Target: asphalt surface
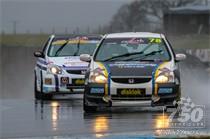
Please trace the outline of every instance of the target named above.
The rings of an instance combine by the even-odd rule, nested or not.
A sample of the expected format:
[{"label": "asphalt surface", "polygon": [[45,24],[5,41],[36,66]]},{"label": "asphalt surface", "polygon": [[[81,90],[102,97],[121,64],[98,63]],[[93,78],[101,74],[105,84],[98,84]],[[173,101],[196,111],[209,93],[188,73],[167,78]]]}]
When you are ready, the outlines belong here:
[{"label": "asphalt surface", "polygon": [[33,49],[21,50],[14,48],[13,51],[5,49],[2,58],[2,77],[3,81],[1,90],[0,109],[0,137],[3,138],[51,138],[102,138],[100,137],[109,138],[118,138],[130,136],[132,137],[149,136],[164,136],[168,134],[176,136],[181,134],[180,132],[185,131],[183,134],[191,135],[206,134],[210,134],[210,86],[209,75],[205,71],[205,67],[195,59],[189,58],[181,65],[182,75],[182,87],[183,97],[190,97],[195,104],[205,106],[205,127],[197,128],[173,128],[168,125],[168,116],[172,113],[173,109],[166,113],[163,113],[162,108],[142,108],[134,107],[124,108],[102,109],[94,114],[84,114],[82,106],[82,95],[56,96],[52,101],[35,101],[33,95],[33,68],[35,60],[32,56]]}]

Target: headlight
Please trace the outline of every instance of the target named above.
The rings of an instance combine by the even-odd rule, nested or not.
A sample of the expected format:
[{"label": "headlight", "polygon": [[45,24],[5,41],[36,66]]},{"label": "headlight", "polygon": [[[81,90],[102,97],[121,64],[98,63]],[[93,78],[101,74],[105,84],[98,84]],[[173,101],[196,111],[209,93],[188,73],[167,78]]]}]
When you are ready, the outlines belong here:
[{"label": "headlight", "polygon": [[54,66],[50,66],[48,69],[48,72],[54,74],[62,74],[62,69],[59,67],[55,65],[52,65]]},{"label": "headlight", "polygon": [[166,68],[162,69],[160,69],[159,72],[158,76],[156,78],[155,82],[158,83],[165,83],[174,82],[174,72]]},{"label": "headlight", "polygon": [[155,83],[167,83],[169,81],[169,77],[168,77],[164,75],[161,75],[157,77],[155,81],[157,82]]},{"label": "headlight", "polygon": [[103,75],[99,75],[95,77],[95,82],[100,83],[106,83],[107,82],[107,78]]},{"label": "headlight", "polygon": [[108,77],[106,77],[102,71],[103,70],[97,69],[95,70],[90,73],[89,82],[94,83],[107,83],[108,79]]}]

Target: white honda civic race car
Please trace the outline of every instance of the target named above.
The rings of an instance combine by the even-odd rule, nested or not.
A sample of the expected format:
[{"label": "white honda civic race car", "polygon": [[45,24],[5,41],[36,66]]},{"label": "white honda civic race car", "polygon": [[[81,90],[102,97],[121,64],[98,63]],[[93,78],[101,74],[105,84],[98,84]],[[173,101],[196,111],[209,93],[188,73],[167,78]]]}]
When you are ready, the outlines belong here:
[{"label": "white honda civic race car", "polygon": [[34,56],[38,58],[35,69],[35,80],[34,91],[36,99],[49,99],[55,94],[63,94],[82,93],[84,90],[84,75],[88,67],[88,62],[80,61],[79,55],[84,53],[91,55],[94,51],[102,36],[81,36],[77,37],[61,36],[56,36],[52,35],[46,43],[44,47],[43,51],[38,51],[34,53]]},{"label": "white honda civic race car", "polygon": [[178,62],[185,59],[185,54],[175,54],[169,42],[164,35],[153,33],[132,32],[134,33],[118,33],[105,35],[92,57],[86,54],[82,54],[80,57],[81,60],[90,63],[90,69],[86,72],[84,98],[84,111],[89,112],[94,111],[99,107],[126,106],[155,106],[174,107],[175,102],[179,100],[181,95],[180,85],[180,74]]}]

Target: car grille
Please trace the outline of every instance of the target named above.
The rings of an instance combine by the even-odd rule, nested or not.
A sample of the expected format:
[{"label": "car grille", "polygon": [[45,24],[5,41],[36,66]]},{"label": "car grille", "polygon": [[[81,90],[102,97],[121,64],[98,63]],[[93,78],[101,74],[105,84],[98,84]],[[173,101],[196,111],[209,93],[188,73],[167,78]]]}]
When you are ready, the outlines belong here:
[{"label": "car grille", "polygon": [[119,78],[115,77],[117,78],[111,78],[112,81],[117,83],[132,84],[145,83],[150,82],[152,78],[150,77],[146,77],[132,78]]},{"label": "car grille", "polygon": [[66,70],[67,73],[72,74],[80,74],[84,75],[86,71],[87,70]]}]

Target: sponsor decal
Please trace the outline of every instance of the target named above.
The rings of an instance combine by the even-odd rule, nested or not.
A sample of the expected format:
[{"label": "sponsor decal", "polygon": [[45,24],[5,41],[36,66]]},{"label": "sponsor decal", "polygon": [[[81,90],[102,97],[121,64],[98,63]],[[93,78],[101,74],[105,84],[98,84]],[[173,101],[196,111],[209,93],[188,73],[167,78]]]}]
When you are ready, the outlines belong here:
[{"label": "sponsor decal", "polygon": [[174,92],[173,91],[173,89],[171,88],[159,88],[158,93],[159,94],[166,94]]},{"label": "sponsor decal", "polygon": [[50,78],[45,78],[44,83],[47,85],[51,85],[52,83],[52,79]]},{"label": "sponsor decal", "polygon": [[135,63],[115,63],[113,64],[109,64],[110,67],[112,67],[116,66],[120,68],[143,68],[147,66],[153,66],[153,67],[157,64],[149,64]]},{"label": "sponsor decal", "polygon": [[149,44],[147,43],[154,44],[158,44],[162,43],[162,39],[160,38],[148,38],[150,39],[146,38],[132,38],[128,40],[125,40],[121,41],[121,44],[131,44],[135,45],[142,44]]},{"label": "sponsor decal", "polygon": [[79,60],[79,56],[69,56],[67,57],[63,58],[66,60]]},{"label": "sponsor decal", "polygon": [[69,82],[69,78],[67,77],[61,77],[61,83],[64,84],[68,84]]},{"label": "sponsor decal", "polygon": [[119,95],[126,96],[138,96],[143,94],[144,92],[144,90],[142,89],[120,89],[117,91],[121,94]]},{"label": "sponsor decal", "polygon": [[68,66],[63,66],[63,69],[66,70],[87,70],[88,67],[84,66],[80,66],[82,67],[78,66],[70,67],[71,66],[66,67]]},{"label": "sponsor decal", "polygon": [[65,62],[63,66],[64,67],[72,67],[70,68],[77,67],[88,67],[88,63],[82,62],[76,61],[78,62],[67,61],[69,62]]},{"label": "sponsor decal", "polygon": [[[57,40],[52,43],[52,45],[56,46],[60,46],[66,43],[67,43],[68,40],[68,44],[78,44],[78,43],[83,44],[93,43],[97,43],[100,41],[98,40],[89,40],[89,38],[87,37],[78,37],[76,38],[72,38],[67,40],[63,39],[65,40]],[[70,46],[72,45],[68,45]]]},{"label": "sponsor decal", "polygon": [[121,95],[140,95],[141,93],[141,91],[139,90],[130,89],[128,90],[123,90],[121,91]]},{"label": "sponsor decal", "polygon": [[57,40],[53,42],[52,45],[61,45],[65,43],[66,43],[67,40]]},{"label": "sponsor decal", "polygon": [[91,88],[90,92],[93,93],[104,93],[104,88]]},{"label": "sponsor decal", "polygon": [[83,85],[85,82],[85,80],[83,79],[77,79],[73,82],[77,85]]},{"label": "sponsor decal", "polygon": [[52,91],[52,89],[48,87],[44,87],[43,85],[43,92],[48,92]]},{"label": "sponsor decal", "polygon": [[140,44],[146,42],[141,38],[131,38],[130,40],[122,41],[120,42],[123,44]]}]

